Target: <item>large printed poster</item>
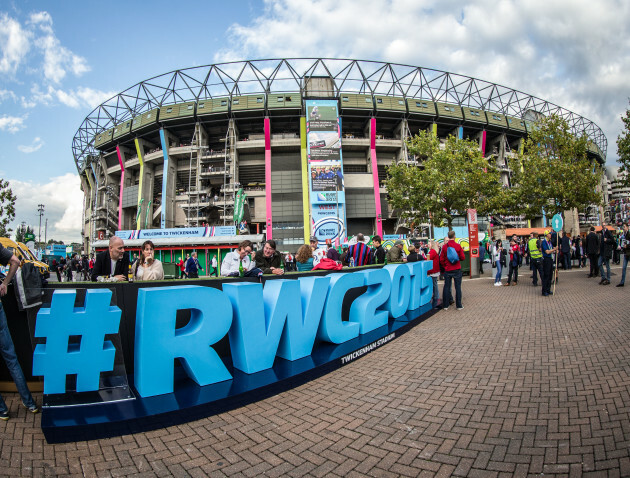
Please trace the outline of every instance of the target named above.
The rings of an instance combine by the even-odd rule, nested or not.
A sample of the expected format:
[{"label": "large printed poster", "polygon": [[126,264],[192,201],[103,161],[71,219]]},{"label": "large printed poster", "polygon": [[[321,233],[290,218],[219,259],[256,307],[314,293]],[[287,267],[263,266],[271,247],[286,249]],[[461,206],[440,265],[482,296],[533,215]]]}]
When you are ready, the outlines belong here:
[{"label": "large printed poster", "polygon": [[341,243],[347,241],[346,227],[344,182],[342,162],[341,135],[340,119],[338,113],[337,100],[306,100],[306,104],[308,172],[309,176],[309,194],[311,207],[312,227],[313,233],[318,239],[320,243],[325,243],[327,238],[334,243],[337,239]]}]

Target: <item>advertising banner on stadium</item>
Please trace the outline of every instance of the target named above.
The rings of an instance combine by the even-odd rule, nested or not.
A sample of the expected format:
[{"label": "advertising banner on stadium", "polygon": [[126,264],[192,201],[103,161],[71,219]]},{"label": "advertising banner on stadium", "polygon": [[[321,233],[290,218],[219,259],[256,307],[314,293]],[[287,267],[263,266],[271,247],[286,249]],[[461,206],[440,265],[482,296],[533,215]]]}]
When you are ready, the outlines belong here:
[{"label": "advertising banner on stadium", "polygon": [[125,240],[140,239],[171,238],[213,237],[218,236],[236,236],[236,226],[207,226],[205,227],[192,227],[184,228],[162,229],[128,230],[118,230],[115,235]]},{"label": "advertising banner on stadium", "polygon": [[345,198],[341,141],[341,130],[337,102],[333,100],[306,100],[306,106],[308,171],[309,175],[309,194],[311,207],[312,227],[313,234],[317,237],[320,243],[325,243],[327,239],[342,242],[347,242],[345,206]]}]

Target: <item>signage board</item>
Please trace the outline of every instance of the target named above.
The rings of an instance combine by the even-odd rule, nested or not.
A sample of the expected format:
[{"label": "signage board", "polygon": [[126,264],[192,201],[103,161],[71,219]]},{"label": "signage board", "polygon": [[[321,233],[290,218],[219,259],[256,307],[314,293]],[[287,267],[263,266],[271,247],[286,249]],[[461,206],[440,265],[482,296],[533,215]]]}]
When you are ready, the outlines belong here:
[{"label": "signage board", "polygon": [[236,226],[207,226],[205,227],[194,227],[182,228],[160,229],[130,230],[120,230],[116,232],[116,235],[124,240],[139,239],[172,238],[212,237],[219,236],[236,236]]},{"label": "signage board", "polygon": [[333,242],[338,241],[342,243],[347,241],[345,197],[341,142],[341,129],[337,101],[333,100],[306,100],[307,155],[308,161],[308,181],[313,235],[317,237],[320,243],[325,243],[328,238]]},{"label": "signage board", "polygon": [[476,209],[468,209],[467,213],[468,223],[468,227],[469,245],[471,253],[471,257],[479,257],[479,239],[478,226],[477,213]]},{"label": "signage board", "polygon": [[562,215],[558,213],[553,216],[551,221],[552,223],[552,227],[554,231],[559,232],[563,229],[563,220]]}]

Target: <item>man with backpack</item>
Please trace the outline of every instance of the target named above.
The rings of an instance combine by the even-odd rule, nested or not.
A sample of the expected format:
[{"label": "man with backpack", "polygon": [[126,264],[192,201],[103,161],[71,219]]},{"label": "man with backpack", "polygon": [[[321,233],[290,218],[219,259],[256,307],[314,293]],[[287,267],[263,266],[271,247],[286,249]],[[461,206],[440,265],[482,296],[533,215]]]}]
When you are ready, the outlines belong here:
[{"label": "man with backpack", "polygon": [[452,299],[451,288],[451,282],[454,281],[455,287],[455,302],[457,310],[463,310],[461,285],[462,281],[461,261],[466,259],[462,248],[455,240],[455,231],[450,230],[440,254],[440,265],[444,268],[443,309],[447,310]]}]

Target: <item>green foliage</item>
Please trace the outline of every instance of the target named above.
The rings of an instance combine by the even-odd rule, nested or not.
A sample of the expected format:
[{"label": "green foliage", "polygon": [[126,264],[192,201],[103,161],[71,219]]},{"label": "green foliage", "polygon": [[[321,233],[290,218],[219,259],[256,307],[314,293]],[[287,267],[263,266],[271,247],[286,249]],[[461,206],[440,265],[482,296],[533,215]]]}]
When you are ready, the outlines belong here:
[{"label": "green foliage", "polygon": [[55,240],[53,239],[49,239],[47,243],[47,245],[52,245],[56,244],[60,245],[64,245],[64,242],[60,240],[60,241]]},{"label": "green foliage", "polygon": [[[630,109],[627,109],[624,117],[621,118],[624,125],[624,130],[617,139],[617,150],[619,157],[618,161],[620,164],[619,173],[623,173],[626,173],[623,182],[625,186],[630,187]],[[624,176],[623,174],[619,176]]]},{"label": "green foliage", "polygon": [[430,220],[436,225],[447,224],[451,230],[454,216],[465,214],[468,208],[476,208],[479,214],[484,215],[493,211],[497,197],[501,192],[500,173],[495,164],[483,156],[476,141],[449,136],[442,148],[439,140],[427,131],[423,131],[407,141],[408,152],[420,160],[419,166],[402,163],[394,164],[388,168],[387,188],[389,196],[389,201],[393,208],[402,210],[401,215],[415,222],[426,222]]},{"label": "green foliage", "polygon": [[16,198],[9,186],[8,181],[0,179],[0,237],[8,237],[12,229],[8,228],[8,224],[15,218],[15,204]]},{"label": "green foliage", "polygon": [[602,196],[598,189],[601,179],[601,167],[587,157],[588,141],[586,136],[576,137],[570,130],[568,123],[561,117],[553,115],[538,121],[534,130],[530,132],[525,144],[524,153],[513,162],[512,189],[506,193],[505,201],[514,214],[521,214],[530,219],[540,215],[543,208],[549,216],[574,208],[581,210],[592,204],[601,204]]},{"label": "green foliage", "polygon": [[34,233],[33,229],[29,226],[25,227],[21,225],[17,227],[16,232],[16,237],[15,241],[18,242],[26,243],[25,235],[31,233],[29,234],[34,234]]}]

